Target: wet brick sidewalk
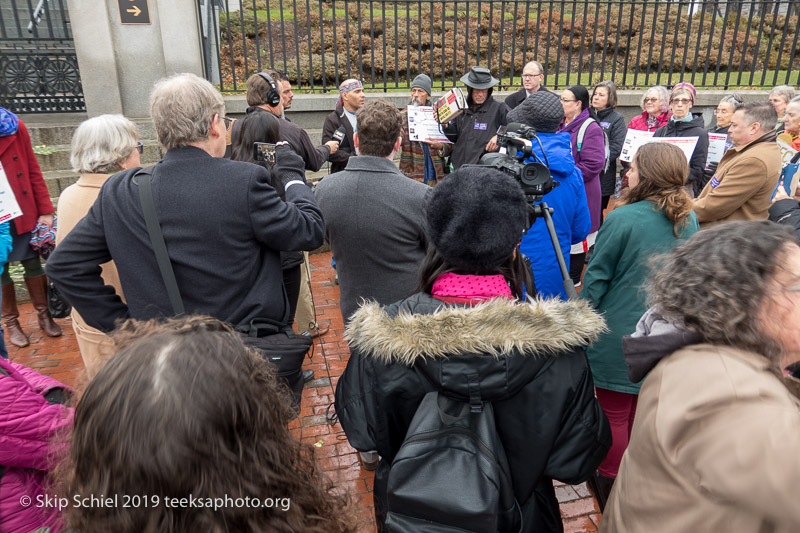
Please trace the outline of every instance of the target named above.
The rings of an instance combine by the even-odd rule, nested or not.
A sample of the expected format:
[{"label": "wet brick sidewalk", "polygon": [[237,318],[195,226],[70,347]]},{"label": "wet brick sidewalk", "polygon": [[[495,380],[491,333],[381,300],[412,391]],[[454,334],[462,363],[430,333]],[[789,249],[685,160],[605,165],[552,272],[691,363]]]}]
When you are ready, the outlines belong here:
[{"label": "wet brick sidewalk", "polygon": [[[293,434],[304,442],[315,444],[318,460],[336,486],[351,493],[358,514],[356,518],[361,532],[375,532],[372,504],[373,473],[360,468],[357,451],[350,447],[340,425],[328,425],[327,414],[333,412],[332,404],[336,383],[345,368],[350,353],[343,338],[344,328],[339,308],[339,288],[334,282],[334,272],[330,265],[331,253],[311,255],[312,287],[318,323],[330,326],[330,331],[315,342],[312,360],[306,359],[305,367],[315,370],[315,379],[306,385],[302,399],[300,416],[289,425]],[[70,319],[58,320],[65,334],[58,338],[45,338],[37,326],[35,312],[30,303],[22,305],[20,321],[24,330],[31,338],[31,346],[21,349],[8,345],[9,356],[15,362],[26,365],[80,390],[86,381],[83,365],[74,336]],[[566,533],[597,531],[600,519],[598,508],[585,485],[569,486],[557,483],[556,490]]]}]

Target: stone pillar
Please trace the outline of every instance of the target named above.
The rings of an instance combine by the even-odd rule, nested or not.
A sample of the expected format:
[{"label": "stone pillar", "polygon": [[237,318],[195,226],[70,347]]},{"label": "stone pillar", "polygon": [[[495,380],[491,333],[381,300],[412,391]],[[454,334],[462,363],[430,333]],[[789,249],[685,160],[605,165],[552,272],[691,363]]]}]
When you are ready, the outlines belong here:
[{"label": "stone pillar", "polygon": [[120,4],[127,0],[67,0],[88,115],[93,116],[105,113],[120,113],[130,118],[144,118],[149,116],[149,94],[156,80],[175,73],[190,72],[203,77],[203,63],[197,4],[195,0],[148,0],[149,6],[150,24],[122,25],[120,19]]}]

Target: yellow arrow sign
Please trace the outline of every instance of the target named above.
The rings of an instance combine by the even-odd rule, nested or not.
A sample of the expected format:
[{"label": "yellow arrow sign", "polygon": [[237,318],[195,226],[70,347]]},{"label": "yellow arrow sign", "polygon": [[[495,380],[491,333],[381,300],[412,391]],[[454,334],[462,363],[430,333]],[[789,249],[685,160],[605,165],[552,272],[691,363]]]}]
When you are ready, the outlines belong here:
[{"label": "yellow arrow sign", "polygon": [[134,14],[132,15],[134,16],[140,16],[138,15],[142,12],[141,11],[138,7],[139,6],[134,6],[133,9],[127,9],[126,12]]}]

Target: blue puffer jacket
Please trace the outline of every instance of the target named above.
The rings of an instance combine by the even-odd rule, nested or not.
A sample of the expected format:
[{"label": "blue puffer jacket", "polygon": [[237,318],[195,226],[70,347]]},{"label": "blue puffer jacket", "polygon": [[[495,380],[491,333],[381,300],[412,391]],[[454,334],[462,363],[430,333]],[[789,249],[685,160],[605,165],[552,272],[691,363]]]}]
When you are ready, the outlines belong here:
[{"label": "blue puffer jacket", "polygon": [[[581,172],[576,168],[572,154],[569,133],[561,133],[539,133],[554,181],[561,183],[543,197],[543,201],[554,210],[553,220],[562,253],[569,269],[570,246],[584,240],[590,231],[591,221]],[[544,219],[537,218],[527,234],[522,237],[521,250],[530,260],[535,279],[535,287],[541,297],[566,297],[556,257]],[[534,139],[533,152],[543,159],[539,145]]]}]

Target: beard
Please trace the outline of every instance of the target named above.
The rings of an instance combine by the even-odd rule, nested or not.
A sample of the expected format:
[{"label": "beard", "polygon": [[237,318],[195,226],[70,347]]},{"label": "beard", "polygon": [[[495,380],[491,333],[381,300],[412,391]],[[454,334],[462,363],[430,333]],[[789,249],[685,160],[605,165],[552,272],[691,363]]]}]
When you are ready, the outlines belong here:
[{"label": "beard", "polygon": [[409,105],[416,106],[421,106],[426,104],[426,101],[421,100],[417,97],[412,96],[409,101]]}]

